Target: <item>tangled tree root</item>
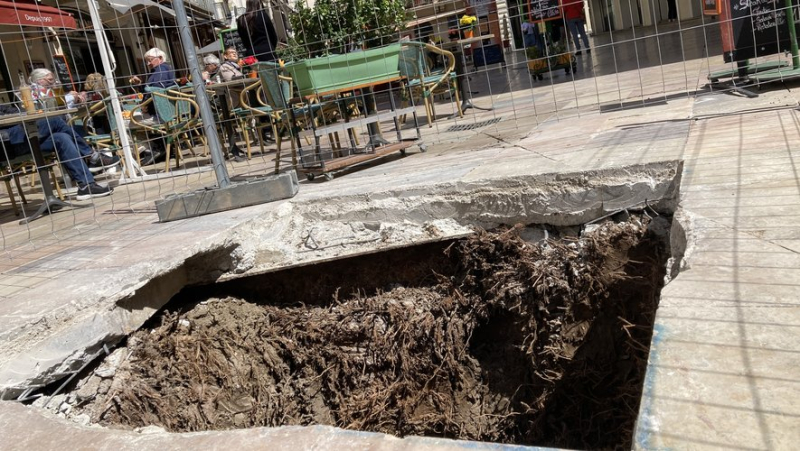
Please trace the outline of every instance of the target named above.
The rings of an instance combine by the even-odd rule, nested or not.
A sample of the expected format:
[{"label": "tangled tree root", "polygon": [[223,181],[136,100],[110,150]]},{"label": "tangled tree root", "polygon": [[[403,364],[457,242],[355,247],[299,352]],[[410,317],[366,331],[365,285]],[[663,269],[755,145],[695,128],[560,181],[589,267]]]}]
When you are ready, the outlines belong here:
[{"label": "tangled tree root", "polygon": [[638,404],[654,312],[666,255],[647,229],[649,219],[634,217],[623,223],[607,222],[580,239],[531,243],[519,238],[517,227],[496,233],[483,232],[449,246],[447,254],[457,269],[453,274],[438,274],[436,285],[425,287],[397,287],[373,296],[353,295],[316,306],[257,305],[232,298],[208,300],[183,313],[165,313],[158,328],[137,332],[129,341],[130,358],[118,368],[108,390],[83,408],[99,423],[132,426],[160,425],[173,432],[265,426],[321,424],[400,435],[431,435],[463,439],[571,447],[628,447]]}]

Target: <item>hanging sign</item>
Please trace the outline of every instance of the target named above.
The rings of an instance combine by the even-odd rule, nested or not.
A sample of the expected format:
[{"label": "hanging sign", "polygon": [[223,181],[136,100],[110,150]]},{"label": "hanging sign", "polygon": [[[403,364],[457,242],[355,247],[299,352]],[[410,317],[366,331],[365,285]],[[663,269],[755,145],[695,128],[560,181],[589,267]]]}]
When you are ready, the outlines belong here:
[{"label": "hanging sign", "polygon": [[717,16],[721,14],[722,6],[722,0],[703,0],[703,14],[709,16]]}]

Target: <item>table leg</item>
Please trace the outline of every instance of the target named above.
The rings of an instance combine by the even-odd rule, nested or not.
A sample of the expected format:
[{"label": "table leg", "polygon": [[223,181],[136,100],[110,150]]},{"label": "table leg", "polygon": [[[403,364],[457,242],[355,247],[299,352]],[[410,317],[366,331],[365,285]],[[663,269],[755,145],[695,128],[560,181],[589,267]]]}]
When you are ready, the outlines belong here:
[{"label": "table leg", "polygon": [[76,207],[73,204],[62,201],[53,195],[51,182],[47,168],[39,146],[39,140],[37,135],[29,136],[29,141],[37,168],[37,170],[44,195],[43,203],[34,214],[25,218],[18,223],[21,224],[27,224],[47,214],[49,214],[64,207]]},{"label": "table leg", "polygon": [[[389,144],[389,141],[383,138],[380,129],[379,123],[375,122],[367,125],[370,137],[367,146],[374,149],[380,146]],[[370,88],[364,88],[362,91],[362,97],[364,101],[365,109],[365,116],[369,116],[377,111],[374,91]]]},{"label": "table leg", "polygon": [[224,122],[223,127],[228,139],[228,154],[240,160],[243,153],[236,143],[235,134],[233,127],[233,119],[231,116],[230,109],[227,100],[227,96],[224,90],[220,90],[219,97],[223,120]]},{"label": "table leg", "polygon": [[[469,82],[469,77],[464,62],[463,51],[460,47],[457,49],[453,49],[452,51],[455,61],[455,68],[459,86],[458,86],[462,101],[461,108],[462,112],[468,109],[472,108],[485,111],[491,111],[493,108],[485,108],[474,105],[471,100],[471,91],[468,86]],[[447,118],[449,119],[458,117],[458,112]]]}]

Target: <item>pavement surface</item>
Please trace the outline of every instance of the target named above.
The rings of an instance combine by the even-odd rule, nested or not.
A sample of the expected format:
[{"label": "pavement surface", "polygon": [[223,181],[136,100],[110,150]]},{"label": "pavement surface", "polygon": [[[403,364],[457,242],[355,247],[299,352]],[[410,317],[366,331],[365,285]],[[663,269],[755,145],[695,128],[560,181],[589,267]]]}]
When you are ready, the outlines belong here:
[{"label": "pavement surface", "polygon": [[[678,275],[662,290],[635,440],[636,449],[794,449],[800,441],[800,383],[800,212],[800,115],[796,83],[763,86],[757,99],[705,88],[705,74],[724,65],[719,55],[704,55],[700,28],[677,32],[672,24],[657,37],[596,36],[596,51],[581,57],[578,77],[557,74],[534,83],[519,56],[508,53],[508,68],[474,72],[470,85],[476,105],[495,107],[489,112],[469,110],[464,119],[444,120],[453,111],[449,102],[439,101],[435,126],[423,130],[429,151],[392,157],[324,181],[304,182],[293,199],[159,225],[152,201],[165,195],[211,184],[214,174],[205,172],[119,187],[116,193],[84,209],[64,211],[26,227],[2,224],[4,257],[0,265],[0,387],[17,396],[21,382],[72,371],[104,342],[112,342],[146,319],[184,285],[222,280],[368,251],[371,228],[357,229],[351,225],[378,223],[387,247],[468,233],[471,225],[488,225],[517,217],[556,218],[545,204],[577,199],[575,211],[584,211],[603,186],[657,193],[671,171],[680,170],[679,241]],[[401,439],[322,427],[260,429],[171,435],[160,431],[116,431],[76,424],[11,401],[0,403],[0,435],[15,438],[9,449],[134,449],[255,448],[269,444],[277,449],[430,449],[491,448],[487,445],[412,438]],[[230,167],[236,177],[262,173],[272,164],[269,155]],[[521,211],[500,195],[513,190],[522,199],[545,198],[544,207],[532,201]],[[449,131],[450,125],[492,122],[472,131]],[[619,55],[635,55],[647,44],[657,48],[633,63]],[[308,249],[308,236],[315,236],[326,248]]]}]

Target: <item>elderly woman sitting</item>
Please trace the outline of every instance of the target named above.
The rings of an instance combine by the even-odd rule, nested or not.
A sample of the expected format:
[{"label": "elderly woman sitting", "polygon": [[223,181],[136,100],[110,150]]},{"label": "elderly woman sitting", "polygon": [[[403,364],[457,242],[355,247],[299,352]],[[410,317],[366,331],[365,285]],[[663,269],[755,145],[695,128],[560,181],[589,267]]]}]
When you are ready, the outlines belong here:
[{"label": "elderly woman sitting", "polygon": [[204,80],[209,81],[213,76],[218,76],[220,80],[226,82],[244,77],[238,64],[238,56],[237,51],[233,48],[229,48],[222,57],[226,60],[222,64],[216,56],[211,54],[204,56],[203,61],[205,70],[202,74]]},{"label": "elderly woman sitting", "polygon": [[239,58],[237,50],[233,47],[228,47],[223,55],[224,63],[220,66],[219,73],[224,81],[228,81],[245,77],[239,64]]},{"label": "elderly woman sitting", "polygon": [[222,75],[217,73],[220,67],[220,61],[215,55],[209,54],[203,58],[204,67],[204,71],[202,73],[202,77],[204,81],[209,82],[213,81],[212,78],[217,75],[220,75],[220,79]]}]

